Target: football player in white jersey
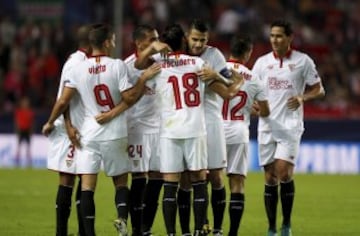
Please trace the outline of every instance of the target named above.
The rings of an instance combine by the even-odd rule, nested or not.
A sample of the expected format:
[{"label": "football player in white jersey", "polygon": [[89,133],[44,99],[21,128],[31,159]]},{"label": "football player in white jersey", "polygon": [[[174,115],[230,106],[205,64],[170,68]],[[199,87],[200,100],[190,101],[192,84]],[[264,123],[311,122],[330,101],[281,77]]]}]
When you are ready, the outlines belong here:
[{"label": "football player in white jersey", "polygon": [[[135,103],[142,94],[146,80],[152,77],[143,75],[132,88],[128,80],[128,72],[125,63],[118,59],[110,58],[111,53],[115,46],[115,34],[111,27],[107,25],[99,24],[90,31],[89,38],[92,49],[92,56],[77,65],[66,78],[67,82],[62,95],[55,104],[49,119],[43,127],[43,134],[48,135],[53,128],[55,119],[63,112],[76,92],[78,92],[84,105],[84,119],[80,129],[81,141],[81,148],[77,149],[76,172],[81,175],[82,184],[81,203],[82,217],[85,229],[85,235],[95,236],[95,212],[94,193],[97,181],[97,176],[102,164],[107,175],[112,177],[116,191],[115,202],[119,219],[115,223],[120,235],[127,235],[126,221],[128,213],[128,199],[129,191],[127,187],[127,180],[129,169],[129,161],[127,153],[127,133],[126,116],[122,112]],[[154,70],[154,74],[159,73],[159,68]],[[106,115],[100,114],[107,111]]]},{"label": "football player in white jersey", "polygon": [[[47,169],[59,172],[59,183],[56,200],[56,235],[61,236],[68,236],[67,226],[71,208],[71,198],[76,176],[75,165],[74,161],[76,157],[75,147],[72,143],[70,139],[76,142],[76,138],[77,130],[81,125],[84,113],[82,104],[79,96],[75,96],[69,104],[68,113],[70,113],[71,118],[71,122],[68,123],[69,119],[64,120],[62,116],[55,121],[55,128],[49,137],[50,146],[49,148],[47,160]],[[57,100],[61,96],[65,82],[66,74],[80,62],[86,60],[88,54],[91,50],[88,38],[88,35],[92,25],[84,25],[79,28],[77,32],[78,50],[71,54],[63,67],[57,96]],[[85,235],[80,213],[80,205],[81,182],[79,182],[76,194],[76,204],[78,216],[78,231],[79,235]],[[67,134],[68,130],[69,137]]]},{"label": "football player in white jersey", "polygon": [[[132,236],[143,235],[151,235],[151,228],[156,215],[159,195],[163,184],[162,176],[160,172],[159,141],[160,114],[155,97],[155,90],[149,87],[146,87],[143,95],[135,105],[129,109],[127,113],[128,131],[128,149],[131,167],[132,179],[130,191],[130,209],[131,223],[133,231]],[[134,84],[143,72],[143,70],[139,70],[134,67],[134,63],[137,57],[137,54],[146,48],[153,42],[159,40],[159,36],[156,29],[148,25],[138,25],[133,32],[133,38],[136,48],[135,52],[124,60],[129,69],[129,74],[130,82]]]},{"label": "football player in white jersey", "polygon": [[[188,169],[190,173],[190,178],[194,192],[195,235],[205,235],[203,228],[207,204],[206,175],[205,169],[207,169],[207,150],[205,130],[204,109],[204,96],[205,90],[204,83],[199,80],[204,75],[198,76],[199,72],[206,66],[205,62],[198,57],[190,56],[183,53],[186,46],[186,42],[183,31],[179,25],[172,25],[165,30],[164,39],[176,53],[170,54],[169,58],[161,60],[160,56],[152,58],[156,61],[160,60],[162,67],[162,72],[153,80],[148,83],[155,88],[157,97],[161,106],[160,143],[160,167],[164,177],[164,192],[163,209],[168,235],[175,234],[176,196],[177,186],[180,179],[180,173]],[[213,90],[225,97],[234,96],[244,81],[240,80],[235,81],[228,87],[220,82],[212,80],[208,84]],[[144,68],[148,64],[152,62],[148,56],[158,51],[167,48],[160,42],[155,42],[142,52],[135,65],[139,68]],[[243,78],[239,74],[237,78]]]},{"label": "football player in white jersey", "polygon": [[257,106],[256,114],[261,117],[265,117],[269,115],[269,107],[265,90],[262,84],[257,78],[245,65],[249,58],[252,52],[252,43],[248,37],[233,36],[230,45],[231,56],[227,62],[228,69],[233,69],[244,76],[245,82],[234,98],[230,99],[226,99],[221,102],[224,128],[226,141],[227,155],[227,174],[229,178],[229,183],[231,194],[229,207],[230,225],[229,236],[237,236],[245,204],[245,198],[244,196],[245,188],[244,184],[247,173],[248,163],[249,128],[250,120],[250,115],[252,111],[253,104],[256,100]]},{"label": "football player in white jersey", "polygon": [[301,137],[304,130],[303,121],[303,104],[307,101],[323,97],[325,94],[321,81],[313,61],[308,55],[291,48],[291,42],[293,38],[293,33],[290,23],[285,21],[280,20],[272,23],[270,33],[270,41],[273,51],[257,59],[252,70],[264,84],[266,89],[271,113],[268,118],[260,118],[258,126],[258,134],[260,165],[263,166],[265,173],[265,190],[264,195],[265,205],[269,226],[268,231],[268,235],[276,235],[276,220],[278,197],[278,189],[280,183],[280,194],[282,209],[283,220],[281,230],[281,236],[291,235],[291,215],[295,191],[293,177],[294,167],[298,153]]},{"label": "football player in white jersey", "polygon": [[[205,93],[205,111],[207,135],[208,157],[208,171],[209,169],[208,180],[210,181],[212,190],[211,195],[211,202],[214,219],[213,223],[214,235],[221,235],[224,212],[226,204],[226,195],[223,177],[223,169],[227,166],[225,137],[222,122],[220,101],[229,95],[225,89],[223,89],[223,94],[220,94],[212,88],[206,86]],[[207,63],[208,67],[204,68],[199,74],[201,77],[205,76],[210,78],[219,80],[226,83],[232,80],[223,80],[223,77],[236,79],[236,72],[231,75],[231,71],[226,68],[226,60],[222,53],[216,47],[208,46],[209,34],[209,27],[203,20],[195,19],[191,23],[187,33],[188,51],[190,55],[199,56]],[[178,194],[178,199],[180,222],[183,234],[188,233],[189,228],[191,189],[186,172],[182,176],[180,187]],[[210,227],[207,221],[205,226],[210,232]]]}]

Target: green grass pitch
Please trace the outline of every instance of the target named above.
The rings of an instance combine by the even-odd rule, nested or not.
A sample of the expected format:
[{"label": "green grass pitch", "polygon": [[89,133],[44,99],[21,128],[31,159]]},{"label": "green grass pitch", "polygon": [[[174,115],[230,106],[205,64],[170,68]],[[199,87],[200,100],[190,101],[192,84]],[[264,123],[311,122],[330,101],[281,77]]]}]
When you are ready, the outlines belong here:
[{"label": "green grass pitch", "polygon": [[[295,181],[296,192],[293,213],[293,235],[298,236],[335,236],[343,235],[352,236],[360,235],[360,175],[331,175],[295,174]],[[0,236],[43,236],[55,235],[55,198],[58,180],[57,174],[48,170],[0,169]],[[246,181],[245,208],[239,235],[254,236],[264,236],[267,228],[263,199],[263,173],[250,173]],[[114,192],[111,179],[106,177],[101,173],[99,178],[97,191],[95,195],[96,205],[96,228],[98,236],[107,236],[116,235],[112,222],[116,215],[114,204]],[[159,209],[153,230],[155,235],[165,235],[165,231],[160,203]],[[69,233],[75,234],[77,230],[74,203],[69,224]],[[226,236],[229,226],[228,209],[226,209],[223,227]],[[278,228],[281,222],[280,203],[278,209]],[[211,207],[209,207],[209,216],[211,221]]]}]

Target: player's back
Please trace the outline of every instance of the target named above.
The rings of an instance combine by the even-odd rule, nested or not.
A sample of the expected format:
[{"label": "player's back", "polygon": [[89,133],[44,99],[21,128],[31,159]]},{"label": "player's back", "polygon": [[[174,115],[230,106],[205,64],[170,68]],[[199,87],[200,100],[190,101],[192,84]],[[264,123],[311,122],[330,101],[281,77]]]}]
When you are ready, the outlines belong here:
[{"label": "player's back", "polygon": [[[145,86],[145,90],[143,96],[127,111],[128,131],[130,133],[159,133],[159,116],[160,116],[156,102],[156,93],[155,89],[149,86]],[[136,83],[143,72],[143,70],[139,70],[135,68],[134,63],[137,58],[135,53],[126,58],[124,61],[128,67],[129,71],[129,80],[131,84],[136,84]]]},{"label": "player's back", "polygon": [[[59,99],[62,93],[64,86],[67,81],[66,80],[67,74],[81,62],[87,59],[87,56],[85,52],[80,50],[77,50],[69,56],[62,69],[60,81],[57,95],[57,99]],[[69,113],[70,111],[72,125],[77,128],[81,126],[84,114],[84,110],[83,105],[80,98],[77,93],[71,100],[69,106]],[[60,116],[55,122],[55,126],[59,127],[65,131],[64,124],[63,116]]]},{"label": "player's back", "polygon": [[95,116],[102,112],[106,112],[115,107],[115,105],[121,102],[121,92],[130,88],[131,86],[128,82],[127,66],[120,60],[111,58],[106,56],[98,56],[96,57],[91,57],[78,65],[71,75],[71,81],[69,87],[75,87],[79,93],[83,102],[85,110],[84,121],[81,129],[81,133],[85,139],[96,140],[109,140],[116,139],[127,136],[125,115],[121,114],[107,123],[101,125],[96,122]]},{"label": "player's back", "polygon": [[267,99],[266,93],[261,82],[248,68],[243,65],[233,61],[228,61],[227,65],[229,69],[233,69],[243,76],[245,82],[241,88],[236,95],[236,96],[231,99],[227,99],[223,101],[222,106],[222,112],[224,123],[224,128],[227,139],[227,143],[232,142],[248,142],[249,138],[249,131],[250,117],[252,106],[255,100],[263,101]]},{"label": "player's back", "polygon": [[[219,104],[222,100],[222,98],[217,94],[209,88],[205,88],[205,106],[206,122],[209,123],[213,123],[213,122],[217,123],[222,120],[221,119],[220,109]],[[214,70],[217,72],[221,73],[225,68],[226,71],[226,61],[222,53],[216,48],[211,46],[207,46],[205,50],[200,56],[207,64],[209,66]]]},{"label": "player's back", "polygon": [[[172,54],[167,59],[157,62],[161,63],[162,69],[160,73],[154,79],[149,81],[149,85],[155,87],[160,108],[161,118],[160,136],[170,138],[185,138],[198,137],[206,134],[205,128],[204,105],[204,94],[205,84],[200,80],[196,74],[202,67],[204,62],[201,58],[191,56],[184,54]],[[155,85],[150,84],[155,83]]]}]

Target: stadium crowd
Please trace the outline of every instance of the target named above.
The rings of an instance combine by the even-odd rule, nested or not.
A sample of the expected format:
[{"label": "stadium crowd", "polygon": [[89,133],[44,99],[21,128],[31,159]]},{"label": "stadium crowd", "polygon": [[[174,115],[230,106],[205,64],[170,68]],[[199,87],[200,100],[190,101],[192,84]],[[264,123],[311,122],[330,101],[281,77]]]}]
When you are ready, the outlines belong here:
[{"label": "stadium crowd", "polygon": [[[293,43],[294,47],[306,52],[312,57],[318,66],[318,70],[323,80],[327,95],[323,100],[311,102],[305,106],[305,118],[325,119],[332,118],[342,118],[357,119],[360,115],[360,83],[360,71],[359,67],[360,49],[360,34],[358,30],[360,26],[360,2],[351,0],[333,0],[329,1],[321,0],[313,1],[309,0],[293,1],[271,0],[261,1],[239,0],[195,0],[187,2],[176,0],[169,1],[163,0],[130,0],[124,2],[122,29],[122,59],[133,52],[131,33],[136,25],[140,23],[152,24],[161,32],[165,25],[171,22],[176,22],[186,26],[189,20],[195,17],[204,18],[212,24],[211,43],[221,49],[226,56],[229,52],[229,39],[232,34],[244,32],[251,34],[255,42],[253,55],[249,63],[250,69],[257,57],[269,50],[268,35],[269,23],[277,17],[285,17],[291,21],[294,26],[296,39]],[[88,20],[113,23],[113,2],[92,0],[90,5],[95,9],[82,14],[83,19],[73,19],[69,26],[59,21],[51,21],[27,17],[19,17],[19,14],[8,14],[4,11],[0,11],[0,104],[1,108],[0,113],[12,113],[17,102],[23,96],[30,97],[32,105],[38,112],[48,113],[50,108],[54,101],[59,81],[61,67],[70,53],[75,48],[74,39],[74,31],[78,25]],[[76,14],[76,8],[63,6],[63,15]],[[90,1],[79,1],[78,11],[82,10],[80,3]]]}]

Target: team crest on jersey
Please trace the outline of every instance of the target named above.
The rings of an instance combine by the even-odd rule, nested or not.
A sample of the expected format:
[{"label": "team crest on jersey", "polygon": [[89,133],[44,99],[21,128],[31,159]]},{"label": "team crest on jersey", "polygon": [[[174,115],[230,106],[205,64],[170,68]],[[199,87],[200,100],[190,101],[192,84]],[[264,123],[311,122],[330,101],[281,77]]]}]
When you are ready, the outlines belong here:
[{"label": "team crest on jersey", "polygon": [[288,66],[290,71],[292,72],[295,68],[296,65],[294,64],[289,64]]}]

